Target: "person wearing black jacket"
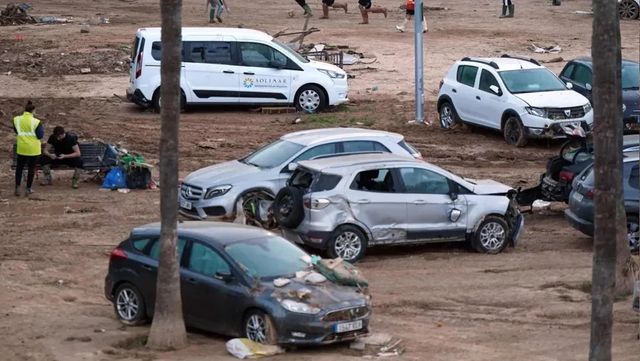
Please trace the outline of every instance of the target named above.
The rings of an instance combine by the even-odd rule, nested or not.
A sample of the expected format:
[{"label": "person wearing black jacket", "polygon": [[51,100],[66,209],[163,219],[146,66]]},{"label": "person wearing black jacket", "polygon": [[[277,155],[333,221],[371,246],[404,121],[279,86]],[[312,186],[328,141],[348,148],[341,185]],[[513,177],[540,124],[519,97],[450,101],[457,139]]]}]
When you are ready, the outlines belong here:
[{"label": "person wearing black jacket", "polygon": [[77,135],[66,131],[62,126],[56,126],[52,134],[49,138],[47,143],[53,147],[55,153],[50,153],[46,147],[43,151],[43,156],[41,160],[43,175],[44,173],[44,182],[40,185],[52,185],[51,165],[66,165],[74,169],[74,174],[72,180],[72,187],[77,190],[78,186],[79,176],[83,165],[80,152]]}]

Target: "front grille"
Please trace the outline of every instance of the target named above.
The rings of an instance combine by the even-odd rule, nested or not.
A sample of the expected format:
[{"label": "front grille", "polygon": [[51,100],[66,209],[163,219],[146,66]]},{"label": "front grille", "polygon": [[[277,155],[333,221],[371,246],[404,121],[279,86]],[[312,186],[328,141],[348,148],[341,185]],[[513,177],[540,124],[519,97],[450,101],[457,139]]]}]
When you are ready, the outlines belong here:
[{"label": "front grille", "polygon": [[222,216],[226,214],[225,208],[220,206],[214,206],[212,207],[204,207],[203,209],[205,213],[209,216],[217,217],[218,216]]},{"label": "front grille", "polygon": [[367,307],[363,306],[361,307],[351,308],[330,312],[322,318],[325,321],[334,322],[351,321],[359,319],[366,316],[369,311]]},{"label": "front grille", "polygon": [[181,194],[183,198],[193,201],[201,199],[203,192],[202,188],[194,186],[187,184],[182,184],[181,189]]},{"label": "front grille", "polygon": [[548,108],[548,118],[554,120],[572,119],[581,118],[585,116],[584,108],[582,105],[577,107],[563,108]]}]

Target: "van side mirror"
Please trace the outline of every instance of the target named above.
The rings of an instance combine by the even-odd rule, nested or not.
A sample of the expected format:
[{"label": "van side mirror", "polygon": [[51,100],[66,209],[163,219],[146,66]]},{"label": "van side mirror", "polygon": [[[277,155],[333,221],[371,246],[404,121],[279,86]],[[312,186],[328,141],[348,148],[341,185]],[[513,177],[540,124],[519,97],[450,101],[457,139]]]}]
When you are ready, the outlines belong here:
[{"label": "van side mirror", "polygon": [[293,163],[293,162],[288,164],[287,169],[289,172],[293,172],[297,169],[298,165],[297,163]]},{"label": "van side mirror", "polygon": [[488,88],[492,91],[497,95],[500,96],[502,95],[502,93],[499,87],[495,85],[492,85]]},{"label": "van side mirror", "polygon": [[214,278],[221,280],[227,283],[231,281],[233,279],[233,275],[228,271],[219,271],[215,273]]},{"label": "van side mirror", "polygon": [[573,88],[573,84],[570,82],[566,82],[566,88],[571,90]]},{"label": "van side mirror", "polygon": [[588,83],[585,85],[585,87],[587,91],[591,91],[592,89],[592,85]]}]

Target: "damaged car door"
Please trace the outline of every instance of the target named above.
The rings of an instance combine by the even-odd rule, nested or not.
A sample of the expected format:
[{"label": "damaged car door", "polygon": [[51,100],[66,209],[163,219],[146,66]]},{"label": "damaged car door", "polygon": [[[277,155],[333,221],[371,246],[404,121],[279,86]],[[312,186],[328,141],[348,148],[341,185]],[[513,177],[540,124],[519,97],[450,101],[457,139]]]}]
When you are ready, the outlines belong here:
[{"label": "damaged car door", "polygon": [[466,200],[458,195],[458,190],[455,183],[444,176],[428,169],[413,167],[399,169],[407,204],[407,240],[420,241],[447,241],[465,240],[466,230],[467,209]]},{"label": "damaged car door", "polygon": [[370,230],[372,235],[371,244],[377,244],[392,243],[406,239],[406,220],[407,212],[406,203],[398,197],[400,186],[395,173],[390,167],[380,169],[371,169],[360,171],[354,178],[346,194],[354,218],[363,224]]}]

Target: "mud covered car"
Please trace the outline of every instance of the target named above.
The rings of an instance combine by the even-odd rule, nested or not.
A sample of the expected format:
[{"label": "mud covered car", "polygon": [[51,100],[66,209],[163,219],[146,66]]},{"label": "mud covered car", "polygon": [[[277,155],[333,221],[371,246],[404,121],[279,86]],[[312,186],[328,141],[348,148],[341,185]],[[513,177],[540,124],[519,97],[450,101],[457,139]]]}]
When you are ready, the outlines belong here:
[{"label": "mud covered car", "polygon": [[331,158],[300,162],[288,182],[288,186],[279,192],[274,202],[274,212],[286,238],[292,241],[327,251],[332,258],[339,257],[351,262],[357,261],[365,255],[367,248],[380,245],[397,245],[439,242],[469,241],[477,251],[487,253],[499,253],[509,244],[515,244],[523,227],[523,218],[517,208],[514,189],[492,180],[478,180],[464,179],[438,167],[422,161],[387,154],[371,154]]},{"label": "mud covered car", "polygon": [[[287,240],[259,228],[227,223],[205,222],[183,222],[178,225],[178,251],[184,319],[188,326],[223,335],[246,337],[257,342],[273,344],[324,344],[349,340],[368,333],[370,298],[362,288],[345,286],[320,279],[311,283],[306,279],[299,279],[298,273],[308,274],[312,268],[310,256]],[[116,316],[125,325],[139,325],[152,317],[155,303],[156,283],[159,251],[160,224],[155,223],[135,228],[128,239],[119,244],[111,253],[108,273],[105,280],[105,296],[113,303]],[[277,287],[276,279],[287,279]]]}]

